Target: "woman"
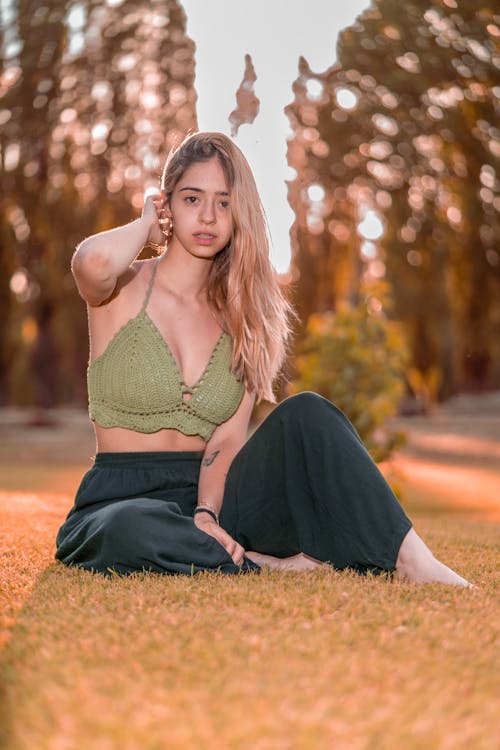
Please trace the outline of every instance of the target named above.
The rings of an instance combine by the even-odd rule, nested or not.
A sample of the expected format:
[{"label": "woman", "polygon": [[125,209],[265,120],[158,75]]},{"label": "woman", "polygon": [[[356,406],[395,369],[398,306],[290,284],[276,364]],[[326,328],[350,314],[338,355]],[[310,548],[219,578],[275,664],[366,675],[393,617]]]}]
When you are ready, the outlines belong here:
[{"label": "woman", "polygon": [[[161,197],[147,199],[140,220],[87,238],[77,249],[71,266],[81,295],[88,304],[90,341],[89,410],[96,430],[97,452],[93,468],[85,475],[68,518],[58,533],[56,557],[63,562],[103,573],[111,571],[126,574],[139,570],[192,573],[207,569],[235,573],[268,567],[298,570],[311,569],[327,562],[339,569],[391,571],[412,581],[437,581],[466,585],[466,581],[435,559],[418,536],[348,420],[331,403],[314,394],[300,394],[281,403],[246,443],[249,420],[255,400],[273,400],[272,383],[284,359],[289,309],[270,266],[264,215],[249,164],[234,143],[222,134],[200,133],[188,136],[168,158],[163,174]],[[159,258],[137,261],[137,256],[146,243],[167,244]]]}]

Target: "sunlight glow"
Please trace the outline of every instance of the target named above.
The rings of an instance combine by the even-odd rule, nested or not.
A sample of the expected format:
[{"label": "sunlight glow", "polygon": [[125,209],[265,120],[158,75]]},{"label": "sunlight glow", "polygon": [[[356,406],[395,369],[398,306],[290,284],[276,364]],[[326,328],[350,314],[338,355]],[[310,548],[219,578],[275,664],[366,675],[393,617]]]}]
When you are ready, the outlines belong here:
[{"label": "sunlight glow", "polygon": [[[309,0],[306,7],[301,0],[255,0],[251,3],[236,3],[232,0],[213,0],[209,3],[202,3],[197,0],[181,0],[187,16],[187,33],[195,43],[197,107],[199,129],[230,132],[229,115],[235,107],[235,94],[242,80],[245,53],[251,55],[256,74],[255,93],[260,101],[260,110],[254,122],[241,127],[234,141],[240,146],[252,167],[267,216],[272,240],[271,259],[278,272],[284,273],[288,270],[291,254],[289,231],[295,217],[288,202],[286,181],[289,177],[286,158],[286,139],[291,127],[283,109],[293,101],[292,85],[298,74],[299,57],[304,56],[313,70],[324,71],[336,62],[335,50],[339,31],[352,23],[357,15],[366,8],[367,0],[358,0],[340,5],[319,0]],[[311,100],[321,95],[319,82],[311,82],[307,90]],[[214,23],[214,18],[223,19],[223,23]],[[225,75],[221,83],[221,69]]]},{"label": "sunlight glow", "polygon": [[4,167],[6,171],[13,171],[18,165],[20,157],[20,143],[17,142],[8,144],[5,150],[4,161]]},{"label": "sunlight glow", "polygon": [[353,109],[357,106],[358,100],[358,96],[350,89],[344,88],[340,88],[335,91],[338,105],[343,109],[348,111]]},{"label": "sunlight glow", "polygon": [[372,241],[364,240],[361,245],[361,252],[364,257],[371,260],[375,259],[377,255],[377,247]]},{"label": "sunlight glow", "polygon": [[27,292],[29,283],[27,273],[25,269],[21,268],[14,272],[10,280],[10,288],[13,293],[17,296],[23,296]]},{"label": "sunlight glow", "polygon": [[307,94],[308,98],[312,100],[316,100],[320,99],[323,94],[323,86],[320,81],[312,79],[307,81],[306,86]]},{"label": "sunlight glow", "polygon": [[357,229],[358,233],[366,240],[378,240],[384,234],[384,226],[379,216],[375,211],[369,210],[362,221],[358,224]]},{"label": "sunlight glow", "polygon": [[315,184],[310,186],[307,190],[307,194],[310,201],[315,202],[320,202],[324,200],[325,196],[325,191],[323,187],[319,184]]}]

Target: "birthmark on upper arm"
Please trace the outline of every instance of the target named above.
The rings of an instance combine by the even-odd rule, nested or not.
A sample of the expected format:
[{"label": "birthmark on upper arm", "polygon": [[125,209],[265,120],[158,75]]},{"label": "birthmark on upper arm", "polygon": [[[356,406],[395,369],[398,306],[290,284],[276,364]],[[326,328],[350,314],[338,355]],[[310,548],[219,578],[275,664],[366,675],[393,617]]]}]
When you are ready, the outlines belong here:
[{"label": "birthmark on upper arm", "polygon": [[209,456],[203,459],[202,464],[203,466],[207,467],[211,465],[215,460],[221,451],[217,450],[216,450]]}]

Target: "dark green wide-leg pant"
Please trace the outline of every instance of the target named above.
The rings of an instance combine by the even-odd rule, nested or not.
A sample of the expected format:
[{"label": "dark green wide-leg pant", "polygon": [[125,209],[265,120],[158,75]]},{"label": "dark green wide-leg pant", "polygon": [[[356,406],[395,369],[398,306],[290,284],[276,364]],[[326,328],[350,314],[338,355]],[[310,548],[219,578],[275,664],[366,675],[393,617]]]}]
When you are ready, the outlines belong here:
[{"label": "dark green wide-leg pant", "polygon": [[[227,478],[219,524],[246,548],[282,558],[302,551],[339,569],[394,571],[399,546],[412,525],[347,418],[332,403],[313,393],[303,393],[283,401],[266,419],[233,460]],[[75,504],[57,536],[57,560],[103,573],[113,570],[125,574],[140,570],[190,574],[204,570],[217,570],[231,574],[259,568],[247,558],[240,569],[221,545],[194,525],[192,516],[197,500],[197,483],[202,453],[105,453],[97,455],[94,466],[85,476],[75,498]]]},{"label": "dark green wide-leg pant", "polygon": [[282,402],[267,418],[234,459],[227,478],[220,523],[244,548],[284,558],[302,551],[317,559],[330,562],[336,569],[352,568],[362,572],[369,570],[394,571],[399,548],[411,525],[394,494],[366,450],[353,426],[341,411],[330,402],[314,393],[301,393]]}]

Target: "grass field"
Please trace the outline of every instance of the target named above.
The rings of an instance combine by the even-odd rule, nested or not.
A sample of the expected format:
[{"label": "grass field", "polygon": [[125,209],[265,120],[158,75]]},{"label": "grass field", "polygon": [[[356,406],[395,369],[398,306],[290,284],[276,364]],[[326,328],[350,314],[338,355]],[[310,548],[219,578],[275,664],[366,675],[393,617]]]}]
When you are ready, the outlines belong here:
[{"label": "grass field", "polygon": [[408,449],[386,468],[418,530],[439,557],[479,586],[473,591],[438,585],[416,586],[384,578],[364,578],[328,570],[300,573],[269,572],[239,577],[204,574],[190,578],[147,575],[107,579],[52,563],[54,536],[71,503],[71,496],[84,466],[75,465],[71,434],[85,456],[92,446],[76,424],[29,442],[23,430],[11,431],[11,440],[0,439],[0,510],[1,680],[0,747],[10,750],[348,750],[457,750],[499,750],[500,699],[498,572],[500,486],[495,425],[487,419],[465,437],[442,423],[413,424]]}]

